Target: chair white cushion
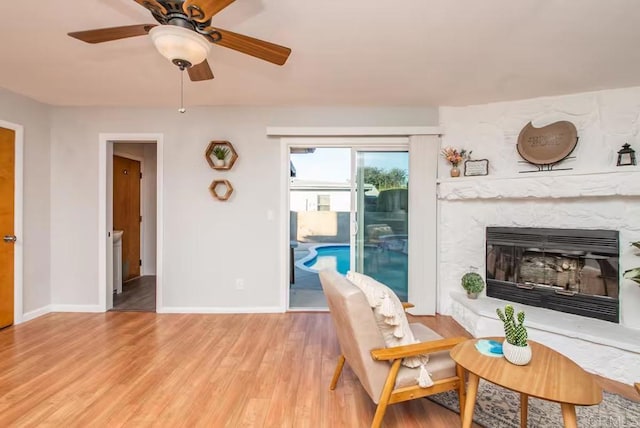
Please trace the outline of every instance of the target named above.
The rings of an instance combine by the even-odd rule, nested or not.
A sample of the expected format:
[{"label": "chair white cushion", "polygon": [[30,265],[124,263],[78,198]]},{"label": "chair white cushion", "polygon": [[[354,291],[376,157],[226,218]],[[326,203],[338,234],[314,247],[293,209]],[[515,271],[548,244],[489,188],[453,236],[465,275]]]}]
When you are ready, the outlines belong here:
[{"label": "chair white cushion", "polygon": [[[405,311],[397,295],[387,286],[366,275],[357,272],[349,271],[346,278],[363,291],[373,311],[378,328],[383,337],[387,347],[392,347],[412,344],[418,342],[414,336],[407,319]],[[426,361],[424,356],[413,358],[404,358],[402,365],[413,368],[418,367]]]},{"label": "chair white cushion", "polygon": [[[449,351],[442,351],[429,354],[429,359],[425,367],[433,381],[441,380],[447,378],[456,376],[456,365],[450,356]],[[420,375],[420,368],[415,368],[401,367],[396,378],[395,388],[411,386],[418,384]],[[422,324],[416,323],[411,323],[410,327],[415,337],[421,342],[425,342],[442,339],[441,336]]]}]

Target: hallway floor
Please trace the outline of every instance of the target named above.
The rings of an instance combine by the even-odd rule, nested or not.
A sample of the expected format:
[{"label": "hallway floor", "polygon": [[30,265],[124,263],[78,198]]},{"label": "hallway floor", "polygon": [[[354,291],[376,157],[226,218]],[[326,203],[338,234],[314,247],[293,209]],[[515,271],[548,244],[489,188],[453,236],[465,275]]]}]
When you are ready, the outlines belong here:
[{"label": "hallway floor", "polygon": [[112,311],[129,311],[152,312],[156,311],[156,276],[142,276],[123,283],[123,290],[121,294],[114,294]]}]

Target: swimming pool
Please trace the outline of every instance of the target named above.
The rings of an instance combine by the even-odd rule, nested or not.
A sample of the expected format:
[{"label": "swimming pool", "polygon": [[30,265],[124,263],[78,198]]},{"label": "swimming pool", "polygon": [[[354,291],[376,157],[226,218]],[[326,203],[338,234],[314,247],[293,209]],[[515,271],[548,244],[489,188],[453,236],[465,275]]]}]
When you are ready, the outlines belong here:
[{"label": "swimming pool", "polygon": [[310,254],[299,262],[301,262],[302,266],[298,265],[301,269],[305,267],[309,270],[316,272],[325,269],[335,269],[344,276],[350,269],[350,245],[319,245],[314,247],[310,248]]},{"label": "swimming pool", "polygon": [[[388,286],[396,293],[401,300],[407,300],[407,270],[408,264],[407,255],[401,252],[390,251],[384,254],[380,254],[380,248],[365,246],[365,273]],[[310,254],[296,262],[296,267],[306,271],[316,273],[323,269],[335,269],[344,276],[350,269],[350,246],[346,244],[332,244],[328,245],[319,245],[309,248]],[[371,263],[372,259],[376,269],[367,269],[367,263]]]}]

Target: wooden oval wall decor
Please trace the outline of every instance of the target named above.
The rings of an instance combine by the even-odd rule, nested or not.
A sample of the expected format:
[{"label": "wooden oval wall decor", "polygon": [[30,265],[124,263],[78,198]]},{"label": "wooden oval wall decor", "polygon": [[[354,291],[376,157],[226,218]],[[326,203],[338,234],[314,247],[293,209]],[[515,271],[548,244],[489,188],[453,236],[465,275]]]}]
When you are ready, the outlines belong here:
[{"label": "wooden oval wall decor", "polygon": [[557,163],[566,158],[573,151],[576,146],[578,141],[576,128],[571,122],[565,121],[560,121],[540,128],[535,128],[530,121],[522,130],[519,135],[517,145],[517,149],[520,156],[528,162],[537,165],[548,165]]}]

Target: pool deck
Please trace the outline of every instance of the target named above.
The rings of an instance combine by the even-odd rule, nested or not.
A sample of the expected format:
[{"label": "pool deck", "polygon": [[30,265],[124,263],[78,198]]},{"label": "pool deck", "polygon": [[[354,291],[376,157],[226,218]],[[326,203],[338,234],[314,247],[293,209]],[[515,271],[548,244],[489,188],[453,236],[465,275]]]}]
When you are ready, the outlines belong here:
[{"label": "pool deck", "polygon": [[[323,293],[318,274],[316,273],[301,269],[296,266],[294,270],[295,283],[290,284],[289,307],[292,309],[310,308],[317,309],[327,309],[327,304],[326,299]],[[318,245],[318,243],[305,243],[299,242],[297,247],[294,250],[294,263],[305,257],[309,254],[309,248]]]}]

